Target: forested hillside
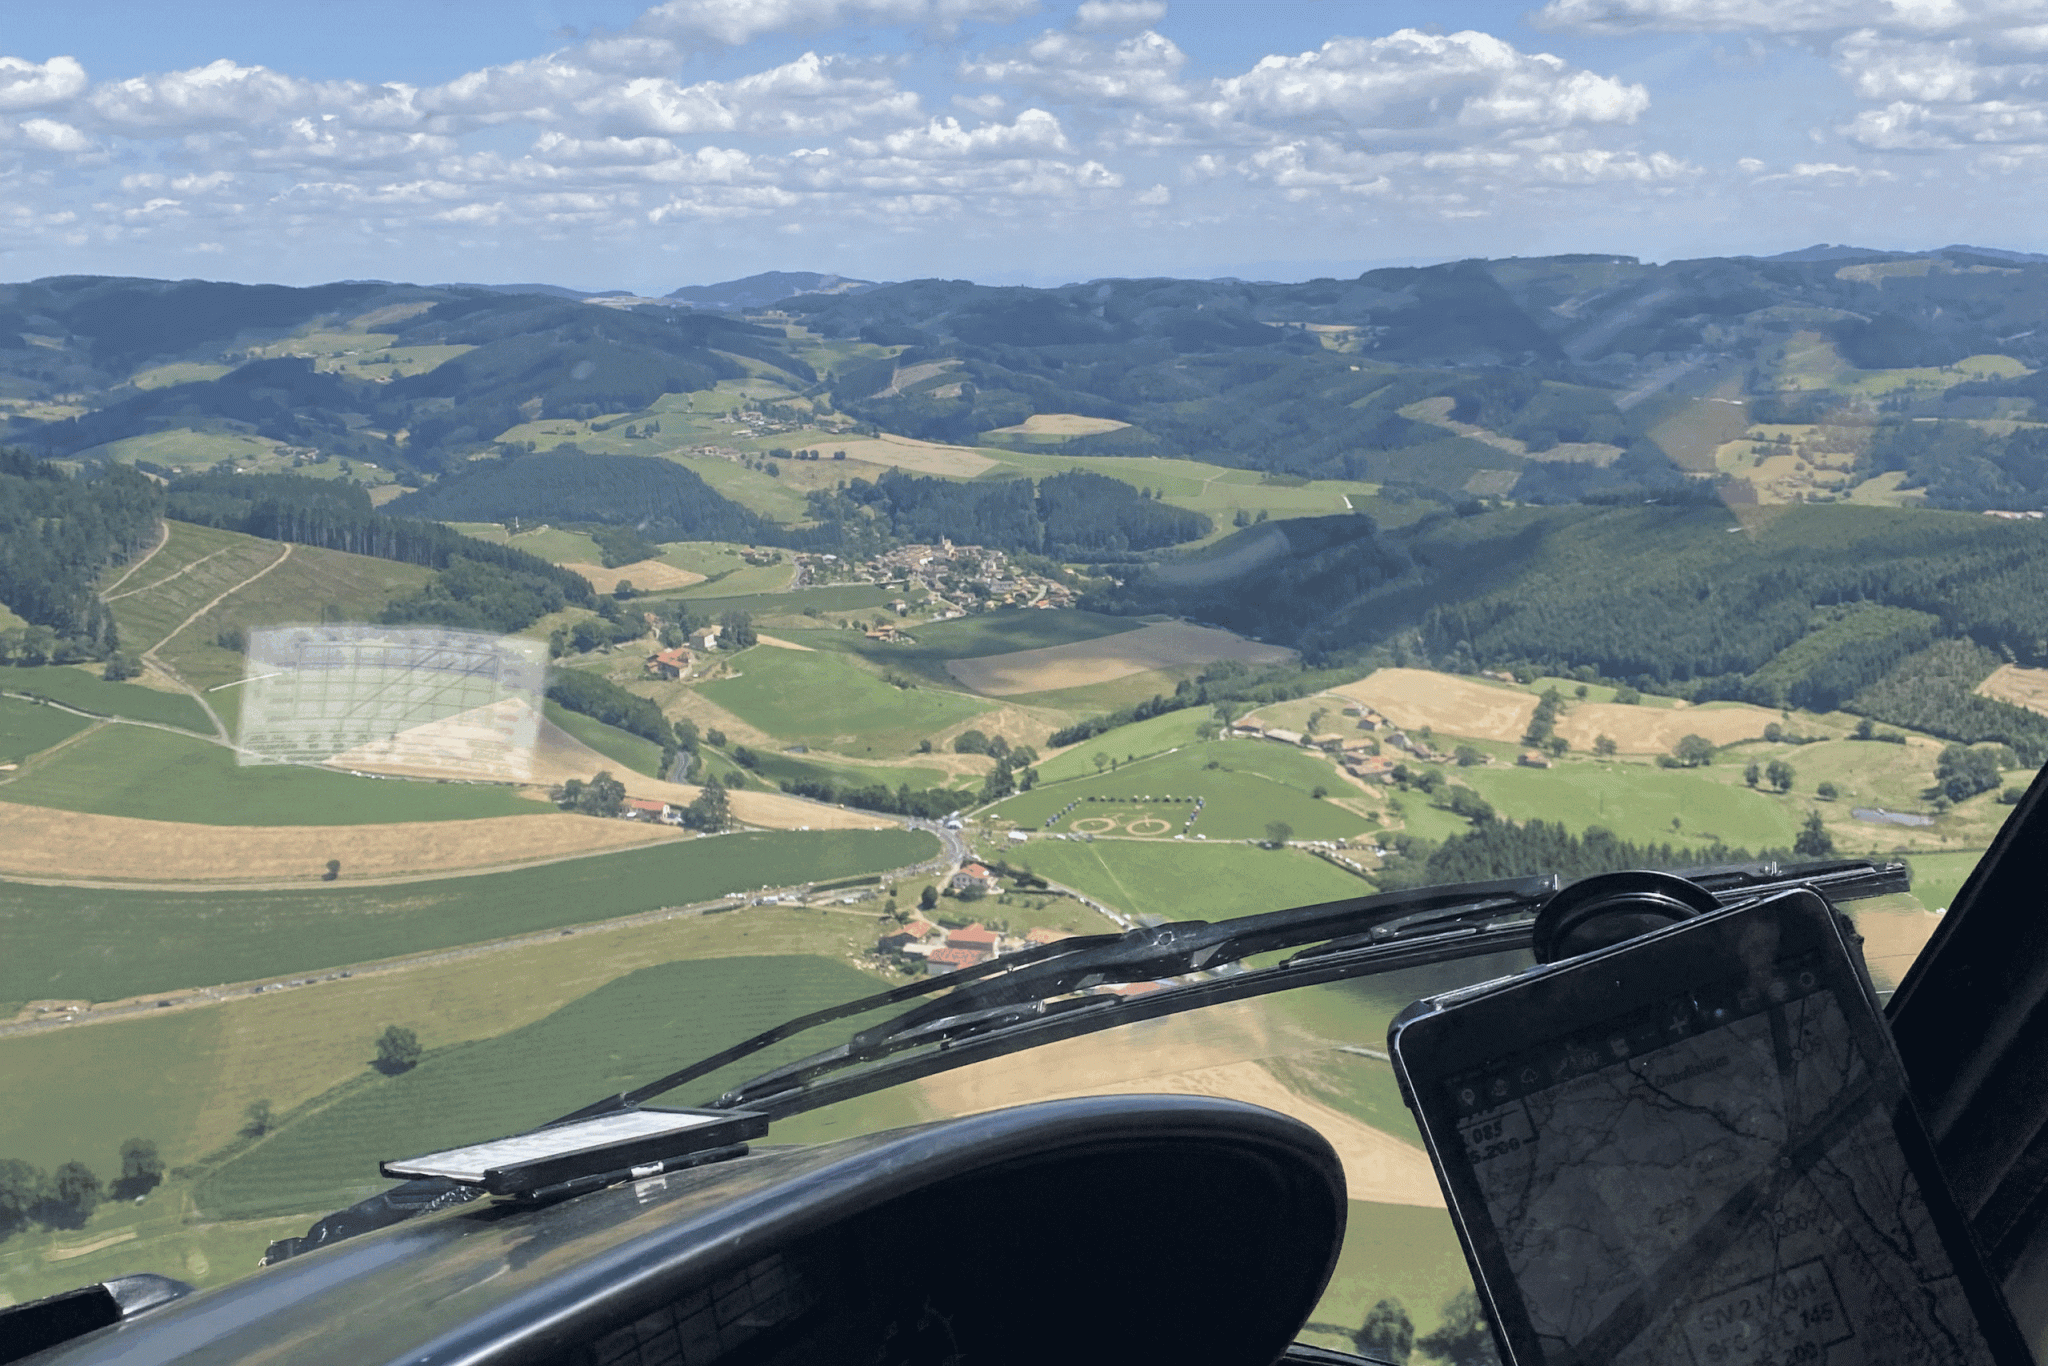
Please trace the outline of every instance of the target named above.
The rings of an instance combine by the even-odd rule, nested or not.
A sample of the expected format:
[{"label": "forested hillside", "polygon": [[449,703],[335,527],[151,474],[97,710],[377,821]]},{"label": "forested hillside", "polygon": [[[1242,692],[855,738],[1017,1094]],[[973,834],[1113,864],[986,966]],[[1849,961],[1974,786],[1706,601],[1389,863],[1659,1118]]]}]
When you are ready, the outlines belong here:
[{"label": "forested hillside", "polygon": [[1843,507],[1791,509],[1746,531],[1718,507],[1522,508],[1433,518],[1390,532],[1361,517],[1295,520],[1239,533],[1244,546],[1280,539],[1272,554],[1244,558],[1245,572],[1201,574],[1204,563],[1229,569],[1233,543],[1223,543],[1207,558],[1145,574],[1093,602],[1103,610],[1180,612],[1302,648],[1313,661],[1391,645],[1450,669],[1527,667],[1556,674],[1573,671],[1700,699],[1741,699],[1771,706],[1846,707],[1882,720],[1972,740],[1997,739],[2048,760],[2048,719],[1969,692],[1999,663],[2048,664],[2048,524],[1906,510]]},{"label": "forested hillside", "polygon": [[163,496],[154,484],[131,471],[117,470],[98,480],[73,479],[22,452],[0,449],[0,600],[29,625],[0,633],[0,663],[104,659],[119,645],[113,617],[93,589],[102,570],[142,550],[155,539]]},{"label": "forested hillside", "polygon": [[707,539],[758,542],[775,534],[760,517],[712,490],[697,473],[672,462],[634,457],[544,453],[478,463],[388,506],[395,517],[466,521],[509,522],[516,518],[631,526],[652,540]]},{"label": "forested hillside", "polygon": [[1156,501],[1126,482],[1083,471],[1069,471],[1035,482],[1027,479],[965,483],[892,471],[873,483],[855,479],[839,490],[812,495],[811,516],[834,531],[840,544],[854,545],[885,539],[932,543],[945,536],[959,542],[1078,560],[1105,560],[1197,539],[1212,530],[1210,518]]},{"label": "forested hillside", "polygon": [[[1689,481],[1710,480],[1737,500],[1834,501],[1857,483],[1885,477],[1885,496],[1965,509],[2048,507],[2048,262],[1969,247],[1920,254],[1844,251],[1654,263],[1600,255],[1460,262],[1296,283],[1109,279],[1040,290],[928,279],[880,286],[806,274],[767,275],[631,306],[554,291],[354,283],[306,289],[76,277],[0,287],[0,371],[19,398],[1,435],[43,453],[105,460],[116,445],[182,429],[367,463],[418,484],[462,468],[477,456],[550,446],[536,422],[625,421],[670,397],[747,384],[775,396],[792,424],[818,417],[951,444],[1033,444],[1020,425],[1043,413],[1094,421],[1058,439],[1060,454],[1182,456],[1274,473],[1404,484],[1437,497],[1559,502],[1673,495]],[[1764,468],[1778,450],[1797,468]]]}]

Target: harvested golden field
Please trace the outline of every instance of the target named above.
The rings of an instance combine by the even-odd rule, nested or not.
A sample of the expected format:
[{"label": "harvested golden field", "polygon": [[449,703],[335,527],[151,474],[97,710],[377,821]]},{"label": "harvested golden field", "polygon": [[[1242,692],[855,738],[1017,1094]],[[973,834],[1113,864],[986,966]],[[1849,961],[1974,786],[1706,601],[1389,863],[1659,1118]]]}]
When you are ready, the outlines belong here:
[{"label": "harvested golden field", "polygon": [[1021,423],[991,430],[998,433],[1044,436],[1071,436],[1099,434],[1126,428],[1131,424],[1117,420],[1062,413],[1034,414]]},{"label": "harvested golden field", "polygon": [[1382,668],[1363,679],[1330,691],[1376,709],[1400,729],[1412,731],[1424,727],[1462,737],[1517,742],[1526,730],[1537,703],[1534,694],[1473,679],[1410,668]]},{"label": "harvested golden field", "polygon": [[805,449],[819,449],[828,459],[833,451],[844,450],[850,460],[858,460],[884,467],[896,467],[921,473],[962,478],[972,478],[993,467],[995,462],[971,449],[928,442],[885,433],[877,438],[834,438]]},{"label": "harvested golden field", "polygon": [[613,568],[583,562],[567,562],[560,566],[586,578],[599,593],[612,593],[620,581],[629,581],[635,589],[642,591],[661,591],[685,587],[705,580],[705,575],[676,567],[658,559],[648,559]]},{"label": "harvested golden field", "polygon": [[342,878],[349,881],[449,873],[553,860],[682,837],[673,830],[634,822],[601,820],[538,809],[534,815],[376,825],[247,827],[190,824],[88,814],[0,802],[0,872],[21,877],[102,881],[275,883],[321,881],[328,859],[340,860]]},{"label": "harvested golden field", "polygon": [[781,649],[810,653],[815,653],[815,648],[767,634],[757,634],[756,640],[759,644]]},{"label": "harvested golden field", "polygon": [[1042,692],[1104,683],[1145,671],[1233,659],[1257,663],[1281,662],[1295,656],[1291,649],[1250,641],[1226,631],[1173,621],[1092,640],[1009,653],[948,661],[947,671],[967,688],[993,697]]},{"label": "harvested golden field", "polygon": [[1682,702],[1669,709],[1605,703],[1568,703],[1554,730],[1576,750],[1591,750],[1599,735],[1611,736],[1620,751],[1630,753],[1661,753],[1670,751],[1685,735],[1701,735],[1718,746],[1760,737],[1766,726],[1781,720],[1780,712],[1738,703],[1695,708]]},{"label": "harvested golden field", "polygon": [[1350,1199],[1441,1208],[1445,1202],[1428,1157],[1419,1148],[1292,1090],[1258,1061],[1315,1048],[1317,1044],[1274,1025],[1270,1016],[1250,1005],[1220,1006],[1192,1015],[1139,1022],[1111,1032],[1052,1043],[1030,1051],[1029,1061],[996,1058],[918,1082],[919,1099],[940,1115],[959,1115],[1056,1098],[1135,1093],[1216,1096],[1262,1106],[1306,1122],[1332,1143],[1343,1165]]},{"label": "harvested golden field", "polygon": [[2013,704],[2048,715],[2048,669],[2031,669],[2009,664],[1997,669],[1974,690],[1980,695]]}]

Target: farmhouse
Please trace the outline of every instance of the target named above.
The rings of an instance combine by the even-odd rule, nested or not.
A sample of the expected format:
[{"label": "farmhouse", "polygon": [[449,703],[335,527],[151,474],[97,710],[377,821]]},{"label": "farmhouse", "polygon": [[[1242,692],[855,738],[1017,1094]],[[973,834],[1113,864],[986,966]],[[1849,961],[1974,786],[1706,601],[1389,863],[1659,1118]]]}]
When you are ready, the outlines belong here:
[{"label": "farmhouse", "polygon": [[669,803],[651,799],[628,797],[623,804],[622,818],[676,825],[681,824],[681,812]]},{"label": "farmhouse", "polygon": [[706,651],[719,649],[718,641],[722,628],[716,624],[712,624],[691,633],[687,638],[689,646],[694,649]]},{"label": "farmhouse", "polygon": [[969,948],[949,946],[933,950],[927,957],[929,975],[936,976],[963,968],[975,966],[988,960],[992,954]]},{"label": "farmhouse", "polygon": [[1551,767],[1551,761],[1538,751],[1523,751],[1518,756],[1516,762],[1518,766],[1536,769],[1547,769]]},{"label": "farmhouse", "polygon": [[648,657],[646,661],[646,672],[653,676],[672,681],[679,679],[688,672],[693,658],[689,651],[681,646],[662,650]]},{"label": "farmhouse", "polygon": [[1001,937],[997,932],[984,928],[978,921],[964,928],[947,932],[946,947],[969,949],[984,953],[988,956],[994,956],[1000,951]]},{"label": "farmhouse", "polygon": [[926,940],[935,932],[935,927],[919,918],[913,920],[882,935],[877,942],[877,951],[884,952],[922,951]]},{"label": "farmhouse", "polygon": [[[992,894],[1000,890],[1000,884],[984,865],[977,863],[968,863],[951,878],[950,885],[956,891],[976,891]],[[949,937],[948,943],[953,943],[958,934]]]}]

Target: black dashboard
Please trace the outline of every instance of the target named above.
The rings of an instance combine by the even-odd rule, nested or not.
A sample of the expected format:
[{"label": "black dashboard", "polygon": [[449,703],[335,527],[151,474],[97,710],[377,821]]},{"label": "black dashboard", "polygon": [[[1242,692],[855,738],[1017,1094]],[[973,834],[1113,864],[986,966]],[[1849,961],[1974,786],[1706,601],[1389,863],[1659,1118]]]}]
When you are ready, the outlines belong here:
[{"label": "black dashboard", "polygon": [[763,1148],[726,1162],[613,1187],[548,1206],[474,1202],[297,1257],[225,1287],[184,1297],[27,1359],[40,1365],[312,1362],[487,1366],[769,1366],[810,1361],[915,1366],[1112,1361],[1271,1363],[1286,1349],[1316,1303],[1342,1245],[1346,1204],[1341,1166],[1324,1138],[1295,1120],[1239,1102],[1180,1096],[1113,1096],[1032,1105],[808,1148]]}]

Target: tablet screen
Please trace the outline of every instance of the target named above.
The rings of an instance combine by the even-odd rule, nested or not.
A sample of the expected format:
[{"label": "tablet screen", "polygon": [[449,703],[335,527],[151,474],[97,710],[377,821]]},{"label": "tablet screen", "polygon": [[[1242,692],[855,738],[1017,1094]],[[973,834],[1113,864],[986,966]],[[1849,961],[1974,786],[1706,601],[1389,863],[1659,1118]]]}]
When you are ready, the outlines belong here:
[{"label": "tablet screen", "polygon": [[1811,959],[1795,959],[1714,990],[1688,992],[1453,1078],[1447,1085],[1466,1156],[1547,1363],[1594,1362],[1751,1366],[1987,1362],[1993,1359],[1891,1124],[1900,1095],[1865,1058],[1838,1000]]}]

